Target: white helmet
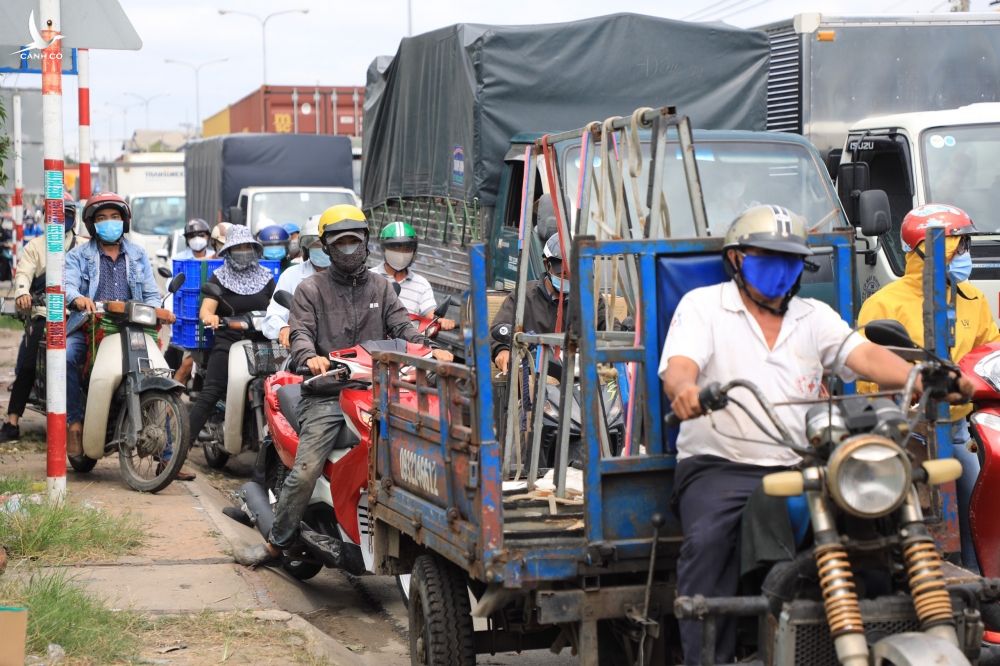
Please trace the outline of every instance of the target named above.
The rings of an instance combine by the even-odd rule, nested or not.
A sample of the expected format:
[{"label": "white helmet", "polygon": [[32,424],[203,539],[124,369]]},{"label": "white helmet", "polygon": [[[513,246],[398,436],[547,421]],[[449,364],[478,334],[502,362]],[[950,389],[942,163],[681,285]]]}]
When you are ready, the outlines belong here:
[{"label": "white helmet", "polygon": [[301,230],[300,237],[300,247],[306,249],[314,242],[319,239],[319,222],[321,215],[317,214],[312,216],[306,221]]}]

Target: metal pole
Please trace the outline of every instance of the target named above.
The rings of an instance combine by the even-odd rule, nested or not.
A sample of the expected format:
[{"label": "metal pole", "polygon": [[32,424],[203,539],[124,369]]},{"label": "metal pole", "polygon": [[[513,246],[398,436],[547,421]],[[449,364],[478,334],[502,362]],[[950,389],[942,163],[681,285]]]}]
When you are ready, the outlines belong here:
[{"label": "metal pole", "polygon": [[407,0],[407,36],[411,38],[413,34],[412,21],[412,0]]},{"label": "metal pole", "polygon": [[47,344],[46,357],[47,433],[47,481],[49,501],[62,502],[66,493],[66,373],[65,296],[63,285],[64,257],[63,194],[63,162],[62,75],[61,44],[54,37],[60,34],[60,0],[39,0],[43,38],[54,41],[43,51],[42,74],[45,208],[47,261],[46,268]]},{"label": "metal pole", "polygon": [[318,86],[314,90],[313,98],[314,106],[315,134],[319,135],[321,133],[320,129],[321,111],[321,98]]},{"label": "metal pole", "polygon": [[262,39],[262,86],[266,86],[267,82],[266,63],[266,24],[269,16],[261,21]]},{"label": "metal pole", "polygon": [[193,68],[195,76],[195,82],[196,122],[196,136],[200,137],[202,135],[202,131],[200,111],[200,70],[203,65],[200,65]]},{"label": "metal pole", "polygon": [[89,83],[89,49],[78,49],[78,96],[79,118],[79,166],[80,176],[79,197],[81,204],[91,196],[91,143]]},{"label": "metal pole", "polygon": [[14,171],[14,192],[12,203],[14,217],[15,233],[14,243],[16,260],[16,252],[23,235],[23,182],[22,141],[21,98],[19,94],[14,94],[12,113],[14,143],[13,147]]},{"label": "metal pole", "polygon": [[338,100],[337,91],[335,87],[330,92],[332,124],[332,135],[338,135],[338,112],[337,108]]}]

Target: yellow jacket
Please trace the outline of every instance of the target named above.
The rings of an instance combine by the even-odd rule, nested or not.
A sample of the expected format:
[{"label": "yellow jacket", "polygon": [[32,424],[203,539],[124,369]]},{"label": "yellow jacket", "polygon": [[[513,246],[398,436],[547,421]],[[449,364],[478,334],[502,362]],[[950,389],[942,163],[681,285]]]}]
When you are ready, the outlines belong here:
[{"label": "yellow jacket", "polygon": [[[906,257],[906,269],[903,277],[883,287],[865,301],[858,315],[858,324],[863,325],[877,319],[892,319],[900,322],[917,345],[924,345],[922,274],[925,261],[912,251]],[[1000,339],[1000,333],[991,313],[984,293],[967,281],[958,286],[962,293],[957,295],[955,335],[955,345],[951,351],[951,359],[957,362],[973,349],[984,344]],[[952,419],[964,418],[971,410],[970,404],[952,408]],[[946,250],[949,261],[958,243],[958,239],[946,239]],[[867,382],[858,382],[858,391],[865,392],[878,390],[874,384]]]}]

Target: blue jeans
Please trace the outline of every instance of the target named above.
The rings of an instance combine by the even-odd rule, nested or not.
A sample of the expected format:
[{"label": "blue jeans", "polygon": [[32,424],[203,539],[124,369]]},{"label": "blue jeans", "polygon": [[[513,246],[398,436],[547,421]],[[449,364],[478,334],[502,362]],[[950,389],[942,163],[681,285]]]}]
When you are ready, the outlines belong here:
[{"label": "blue jeans", "polygon": [[81,331],[77,331],[67,336],[66,343],[67,375],[66,380],[67,424],[82,423],[84,418],[84,403],[82,385],[82,375],[86,361],[86,354],[87,348],[85,334]]},{"label": "blue jeans", "polygon": [[977,454],[967,449],[970,437],[967,420],[963,419],[952,425],[953,457],[961,462],[962,470],[962,475],[956,480],[956,484],[960,529],[962,563],[964,567],[978,573],[979,569],[971,532],[969,516],[971,496],[980,471],[980,462]]}]

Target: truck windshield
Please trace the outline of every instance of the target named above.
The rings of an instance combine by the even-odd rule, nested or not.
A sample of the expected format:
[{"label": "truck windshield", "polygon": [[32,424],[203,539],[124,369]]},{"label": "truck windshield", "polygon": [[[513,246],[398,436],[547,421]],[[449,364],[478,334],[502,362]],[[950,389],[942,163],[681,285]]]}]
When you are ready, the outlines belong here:
[{"label": "truck windshield", "polygon": [[922,150],[924,158],[924,170],[926,201],[954,205],[966,211],[981,231],[1000,232],[1000,218],[996,214],[1000,207],[1000,137],[1000,124],[970,126],[942,127],[925,130],[922,135]]},{"label": "truck windshield", "polygon": [[132,213],[131,231],[141,234],[152,235],[168,235],[177,229],[182,229],[185,222],[185,196],[134,196],[130,202]]},{"label": "truck windshield", "polygon": [[253,219],[249,224],[254,233],[267,226],[274,224],[280,225],[292,221],[300,226],[310,217],[321,213],[329,207],[340,204],[355,204],[354,195],[347,192],[302,191],[274,191],[254,193],[251,208]]},{"label": "truck windshield", "polygon": [[[771,204],[785,207],[804,216],[814,231],[827,231],[847,224],[825,169],[804,146],[795,143],[755,141],[696,141],[696,155],[711,235],[722,235],[736,216],[748,207],[760,204]],[[664,191],[670,216],[670,237],[694,236],[695,232],[679,146],[670,142],[664,168]],[[566,150],[563,183],[570,209],[574,211],[578,184],[580,153],[579,145]],[[641,196],[645,199],[649,144],[643,143],[643,173],[640,182]],[[661,230],[651,230],[651,237],[663,236]],[[592,210],[596,207],[596,199],[592,194],[591,204]],[[604,219],[614,219],[608,210]],[[599,163],[599,157],[595,155],[595,165]]]}]

